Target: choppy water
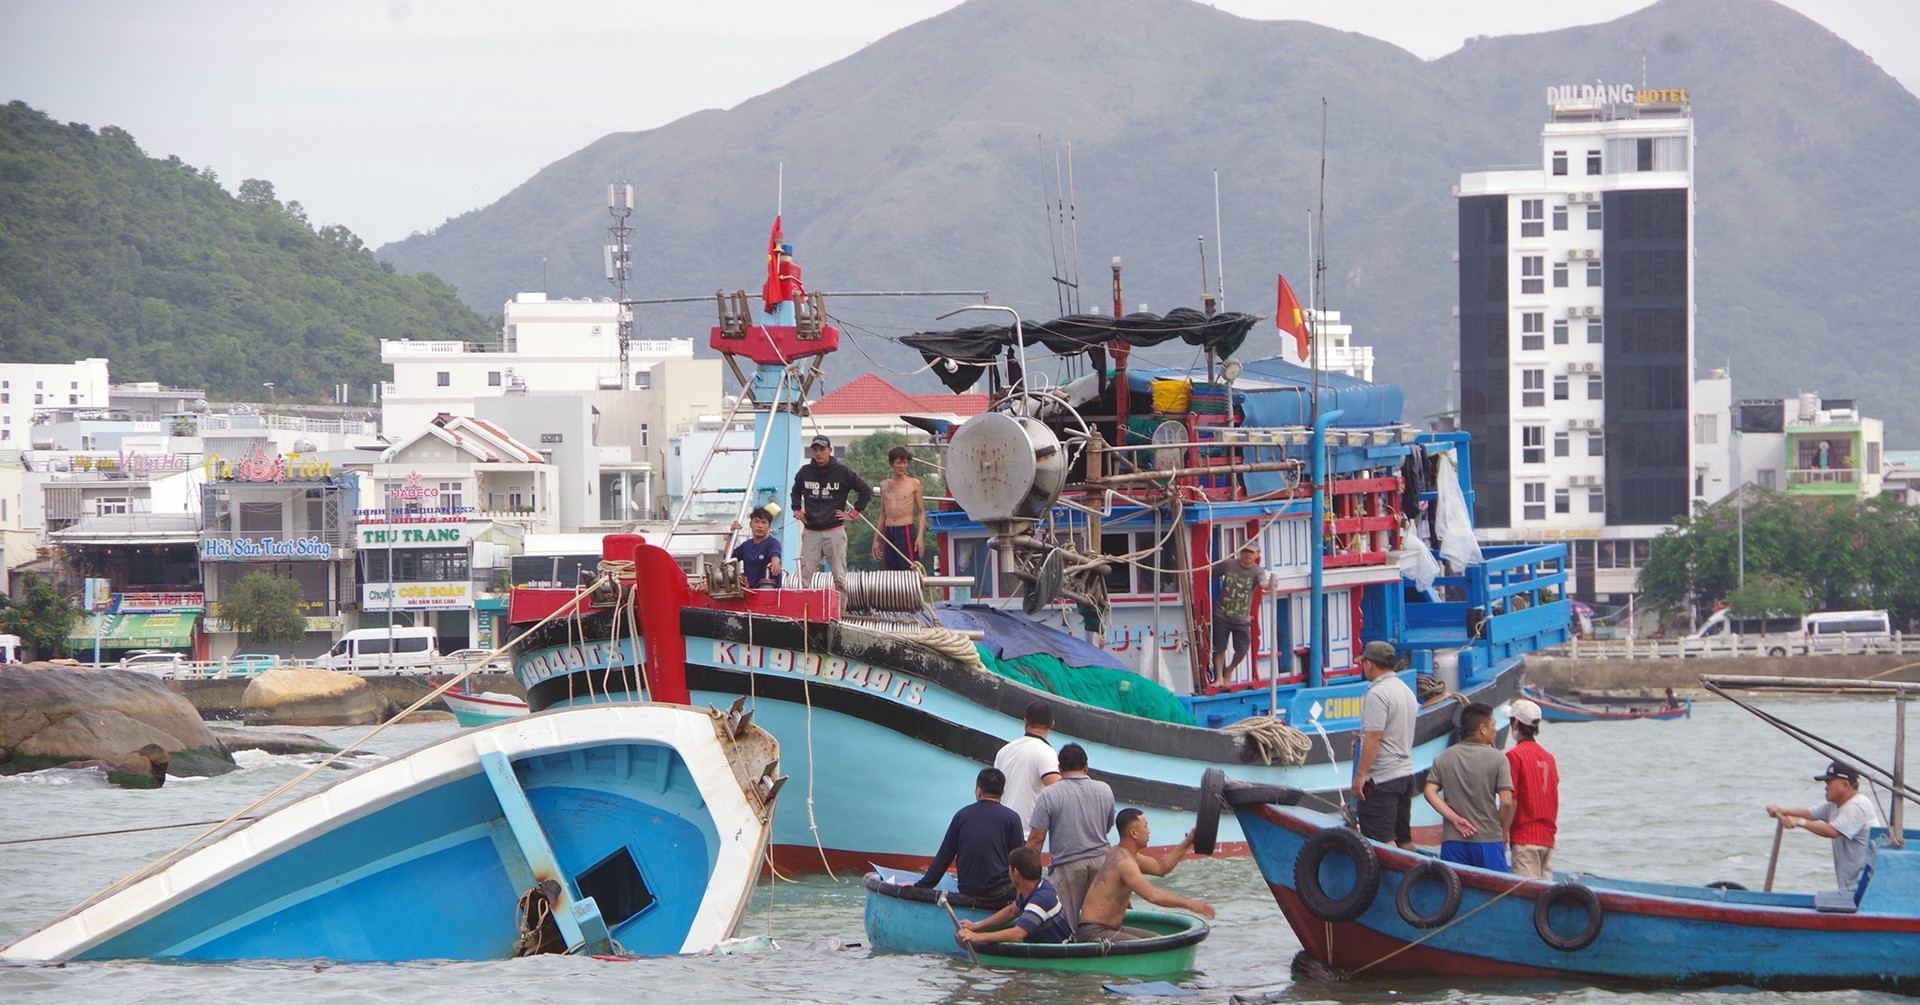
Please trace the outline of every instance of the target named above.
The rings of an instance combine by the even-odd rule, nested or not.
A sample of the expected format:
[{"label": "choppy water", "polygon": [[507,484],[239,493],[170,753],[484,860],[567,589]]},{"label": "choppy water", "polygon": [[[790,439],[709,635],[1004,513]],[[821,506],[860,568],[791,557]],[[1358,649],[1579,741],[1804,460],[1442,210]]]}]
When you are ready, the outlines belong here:
[{"label": "choppy water", "polygon": [[[336,1002],[674,1002],[678,1005],[751,1001],[933,1003],[1121,1002],[1093,976],[993,970],[931,957],[871,956],[865,946],[858,876],[761,885],[741,935],[771,933],[778,946],[745,955],[614,963],[559,957],[472,964],[406,965],[108,963],[0,968],[0,1002],[234,1002],[311,1005]],[[1804,806],[1819,799],[1822,758],[1731,705],[1707,699],[1689,721],[1548,725],[1542,740],[1557,754],[1563,776],[1559,867],[1684,882],[1733,880],[1758,888],[1764,875],[1774,829],[1762,808],[1768,801]],[[1848,992],[1790,995],[1728,989],[1699,992],[1653,992],[1500,981],[1459,984],[1382,979],[1342,985],[1292,981],[1288,965],[1298,946],[1249,860],[1188,861],[1164,884],[1211,901],[1218,911],[1213,934],[1200,948],[1191,1002],[1223,1002],[1232,992],[1274,994],[1282,1002],[1493,1004],[1534,1000],[1635,1005],[1647,1000],[1754,1005],[1775,1001],[1908,1001],[1897,996]],[[0,778],[0,840],[218,819],[296,775],[315,759],[247,754],[243,770],[218,779],[172,780],[158,792],[121,791],[67,772]],[[0,847],[0,944],[12,942],[197,832],[173,830]],[[1766,707],[1881,764],[1890,764],[1894,714],[1890,701],[1775,699]],[[1832,884],[1827,842],[1791,831],[1783,844],[1777,887],[1815,890]],[[395,727],[364,746],[380,757],[403,752],[450,733],[450,723]],[[317,730],[334,743],[356,745],[364,729]]]}]

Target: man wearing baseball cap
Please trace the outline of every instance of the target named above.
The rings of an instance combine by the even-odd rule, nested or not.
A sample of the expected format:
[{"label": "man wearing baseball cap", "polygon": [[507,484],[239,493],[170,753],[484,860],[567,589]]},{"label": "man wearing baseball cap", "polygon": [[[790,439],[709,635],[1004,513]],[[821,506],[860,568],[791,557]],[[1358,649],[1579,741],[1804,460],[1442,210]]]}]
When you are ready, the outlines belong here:
[{"label": "man wearing baseball cap", "polygon": [[1876,852],[1868,839],[1870,829],[1881,823],[1878,808],[1873,799],[1859,789],[1859,770],[1843,762],[1834,761],[1814,779],[1825,783],[1825,801],[1808,809],[1791,809],[1771,804],[1766,807],[1769,816],[1779,819],[1787,830],[1797,828],[1831,839],[1836,879],[1841,890],[1853,892],[1858,897],[1864,874],[1870,870]]},{"label": "man wearing baseball cap", "polygon": [[1516,812],[1509,832],[1510,850],[1509,859],[1513,872],[1534,879],[1551,881],[1552,877],[1550,862],[1557,834],[1558,780],[1557,761],[1536,740],[1543,717],[1539,704],[1521,697],[1510,704],[1510,714],[1516,742],[1506,753],[1512,775]]},{"label": "man wearing baseball cap", "polygon": [[1355,759],[1352,792],[1361,833],[1372,840],[1395,844],[1408,851],[1413,850],[1410,820],[1411,801],[1415,788],[1411,756],[1419,705],[1411,689],[1395,672],[1398,657],[1394,647],[1383,639],[1367,642],[1361,654],[1361,669],[1369,685],[1362,704],[1360,748]]},{"label": "man wearing baseball cap", "polygon": [[[791,492],[792,511],[802,518],[800,559],[798,569],[803,584],[817,572],[824,560],[831,573],[835,589],[844,592],[846,588],[847,533],[844,524],[858,517],[872,498],[872,489],[852,468],[833,456],[831,440],[824,435],[816,435],[810,443],[811,462],[802,466],[795,477]],[[854,497],[849,507],[849,493]]]}]

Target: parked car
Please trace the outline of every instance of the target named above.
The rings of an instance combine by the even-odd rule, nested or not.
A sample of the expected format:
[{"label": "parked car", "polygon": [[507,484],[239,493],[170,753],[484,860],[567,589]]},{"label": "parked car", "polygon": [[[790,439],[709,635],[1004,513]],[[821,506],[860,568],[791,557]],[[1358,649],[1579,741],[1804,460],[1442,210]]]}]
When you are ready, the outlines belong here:
[{"label": "parked car", "polygon": [[160,673],[183,669],[189,661],[185,654],[173,651],[151,650],[136,650],[129,653],[117,663],[118,669]]},{"label": "parked car", "polygon": [[[455,651],[442,657],[442,664],[458,670],[464,670],[480,662],[493,651],[489,649],[469,648]],[[485,661],[483,665],[474,667],[475,672],[502,673],[511,673],[511,667],[504,653]]]},{"label": "parked car", "polygon": [[279,665],[282,658],[275,654],[245,653],[229,657],[226,661],[227,673],[247,675],[257,674],[274,668]]}]

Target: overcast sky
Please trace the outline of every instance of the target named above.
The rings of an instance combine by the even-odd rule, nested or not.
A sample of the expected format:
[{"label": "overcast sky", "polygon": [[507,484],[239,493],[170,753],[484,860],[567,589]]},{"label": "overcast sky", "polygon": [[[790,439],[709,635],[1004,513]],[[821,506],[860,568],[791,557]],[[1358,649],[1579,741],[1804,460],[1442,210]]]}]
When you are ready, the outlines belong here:
[{"label": "overcast sky", "polygon": [[[376,247],[490,203],[543,167],[611,132],[649,129],[704,108],[728,108],[850,54],[869,42],[955,5],[959,0],[522,0],[0,0],[0,100],[21,100],[59,120],[125,127],[148,154],[213,168],[229,191],[251,176],[272,181],[281,199],[301,201],[315,225],[342,223]],[[1642,0],[1216,0],[1214,7],[1262,20],[1304,19],[1385,39],[1429,60],[1455,51],[1468,36],[1528,33],[1606,21],[1648,5]],[[1910,90],[1920,94],[1920,0],[1786,0],[1866,53]]]}]

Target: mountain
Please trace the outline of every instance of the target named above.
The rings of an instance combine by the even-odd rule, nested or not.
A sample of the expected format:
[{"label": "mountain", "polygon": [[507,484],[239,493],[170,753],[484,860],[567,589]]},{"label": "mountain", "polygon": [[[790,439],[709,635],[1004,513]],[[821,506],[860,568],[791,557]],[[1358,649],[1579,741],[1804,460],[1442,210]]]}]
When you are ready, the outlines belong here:
[{"label": "mountain", "polygon": [[59,123],[18,101],[0,108],[0,358],[10,362],[67,362],[90,355],[109,358],[115,382],[156,381],[175,386],[207,388],[211,395],[255,400],[269,381],[284,398],[325,401],[336,383],[349,383],[363,402],[370,382],[392,377],[379,362],[378,338],[485,339],[497,328],[460,302],[452,288],[430,275],[400,276],[343,226],[312,228],[297,202],[280,203],[268,181],[248,179],[230,196],[212,171],[147,157],[123,129]]},{"label": "mountain", "polygon": [[[1196,304],[1202,280],[1196,234],[1215,256],[1213,170],[1218,168],[1228,306],[1268,314],[1277,271],[1305,293],[1307,213],[1319,202],[1322,97],[1326,98],[1326,298],[1378,352],[1377,377],[1406,385],[1412,415],[1441,409],[1457,349],[1454,199],[1459,173],[1492,164],[1536,161],[1547,85],[1611,79],[1689,89],[1697,122],[1698,354],[1702,368],[1732,363],[1737,395],[1774,397],[1807,389],[1857,399],[1899,439],[1920,436],[1920,405],[1910,402],[1893,360],[1920,260],[1920,227],[1910,190],[1920,158],[1920,103],[1867,57],[1812,21],[1770,0],[1668,0],[1603,25],[1480,40],[1428,62],[1381,41],[1297,21],[1248,21],[1187,0],[973,0],[727,111],[703,111],[652,131],[613,133],[546,168],[495,203],[378,251],[402,271],[430,270],[456,284],[469,304],[489,313],[520,289],[542,289],[543,261],[553,295],[604,296],[605,183],[619,178],[636,184],[634,297],[692,296],[718,287],[754,289],[783,164],[785,229],[814,288],[837,290],[982,289],[1033,318],[1058,308],[1044,193],[1070,140],[1080,278],[1087,307],[1110,305],[1108,259],[1123,257],[1127,309]],[[841,352],[831,373],[844,378],[873,364],[913,372],[921,361],[886,338],[925,327],[961,301],[840,300],[829,306],[860,338],[861,353]],[[712,309],[669,305],[642,309],[644,333],[698,336]],[[1242,353],[1276,351],[1263,335]]]}]

